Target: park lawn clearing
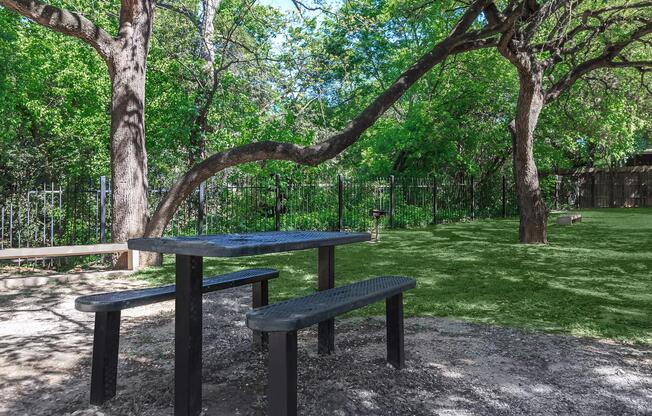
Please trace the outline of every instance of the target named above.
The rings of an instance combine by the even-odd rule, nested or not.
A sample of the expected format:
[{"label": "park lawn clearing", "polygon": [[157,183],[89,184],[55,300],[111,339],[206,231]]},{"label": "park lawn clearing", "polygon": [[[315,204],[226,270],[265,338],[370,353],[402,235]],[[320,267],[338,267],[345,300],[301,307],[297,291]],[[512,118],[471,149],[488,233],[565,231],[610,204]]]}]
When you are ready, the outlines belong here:
[{"label": "park lawn clearing", "polygon": [[[652,209],[603,209],[582,211],[583,221],[571,227],[557,226],[555,214],[549,220],[549,245],[529,246],[517,243],[518,220],[513,219],[485,220],[437,225],[422,229],[383,231],[379,242],[347,245],[336,248],[336,286],[373,276],[394,274],[412,276],[417,279],[417,288],[405,294],[405,316],[427,316],[452,317],[470,321],[598,338],[607,338],[639,343],[652,344]],[[316,286],[316,250],[227,259],[206,259],[205,276],[254,267],[272,267],[281,270],[281,277],[270,284],[270,297],[272,302],[310,294]],[[174,258],[166,256],[163,267],[144,270],[135,276],[154,284],[174,283]],[[384,316],[384,305],[376,304],[355,312],[352,316]]]}]

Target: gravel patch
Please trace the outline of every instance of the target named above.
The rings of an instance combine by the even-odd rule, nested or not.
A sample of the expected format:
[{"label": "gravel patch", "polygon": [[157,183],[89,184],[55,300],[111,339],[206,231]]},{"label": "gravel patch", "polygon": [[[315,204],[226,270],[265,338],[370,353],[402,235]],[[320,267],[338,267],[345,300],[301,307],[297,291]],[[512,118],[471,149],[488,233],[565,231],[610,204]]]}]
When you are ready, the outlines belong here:
[{"label": "gravel patch", "polygon": [[[316,355],[316,331],[310,328],[299,333],[299,412],[303,415],[629,415],[652,415],[652,347],[511,329],[439,318],[413,318],[405,320],[407,369],[398,372],[385,363],[385,320],[374,319],[341,319],[337,321],[336,355],[324,357]],[[86,293],[141,287],[143,282],[117,279],[82,280],[72,283],[47,285],[29,290],[0,292],[0,415],[173,415],[173,301],[123,311],[117,396],[102,407],[88,405],[93,315],[73,310],[74,298]],[[203,403],[206,415],[266,415],[266,355],[250,349],[251,333],[244,325],[244,313],[249,309],[250,291],[243,287],[204,296]]]}]

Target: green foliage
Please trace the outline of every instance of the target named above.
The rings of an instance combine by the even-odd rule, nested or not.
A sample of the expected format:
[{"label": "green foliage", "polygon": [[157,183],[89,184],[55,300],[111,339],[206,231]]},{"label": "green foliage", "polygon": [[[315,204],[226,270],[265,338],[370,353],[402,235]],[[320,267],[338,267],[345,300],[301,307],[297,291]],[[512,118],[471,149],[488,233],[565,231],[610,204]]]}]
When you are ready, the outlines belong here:
[{"label": "green foliage", "polygon": [[566,94],[560,101],[546,107],[543,112],[537,134],[537,162],[541,170],[548,171],[558,168],[564,169],[584,166],[607,167],[617,166],[627,159],[632,153],[644,147],[644,140],[652,130],[652,121],[649,99],[640,89],[640,75],[628,69],[610,73],[603,71],[598,75],[602,78],[578,84],[570,94]]},{"label": "green foliage", "polygon": [[100,174],[109,174],[108,144],[109,117],[106,111],[109,102],[110,93],[107,73],[103,63],[93,50],[76,40],[39,27],[18,18],[4,9],[0,9],[0,75],[0,142],[2,146],[0,153],[0,190],[18,182],[57,179],[62,180],[91,171]]},{"label": "green foliage", "polygon": [[[224,0],[216,16],[214,41],[218,79],[207,114],[207,127],[201,134],[208,154],[242,144],[265,140],[312,144],[338,131],[418,58],[450,31],[459,16],[461,2],[450,0],[434,2],[411,0],[358,0],[329,4],[330,14],[282,12],[271,7],[235,0]],[[342,156],[317,168],[298,167],[281,161],[255,164],[234,168],[228,175],[243,173],[263,176],[276,173],[294,177],[341,172],[349,176],[371,178],[393,174],[423,176],[438,173],[482,178],[511,171],[511,138],[506,128],[513,116],[518,89],[516,72],[495,50],[491,49],[451,57],[421,80]],[[61,181],[80,176],[109,175],[109,115],[110,89],[106,67],[93,50],[78,40],[47,30],[0,8],[0,190],[41,181]],[[536,134],[536,159],[542,171],[586,165],[607,166],[621,164],[632,152],[646,146],[651,136],[652,105],[646,90],[640,87],[639,73],[627,70],[610,70],[597,74],[595,79],[576,84],[572,91],[545,109]],[[146,123],[150,183],[167,182],[188,168],[199,114],[212,89],[195,24],[180,14],[157,8],[148,66],[146,98]],[[91,5],[74,0],[60,4],[80,11],[115,35],[118,5],[115,1]],[[650,58],[650,48],[640,43],[630,55],[640,59]],[[199,2],[184,0],[177,3],[199,16]],[[623,34],[617,31],[603,34],[613,41]],[[566,68],[563,64],[553,78],[560,76]],[[591,7],[604,2],[589,2]]]},{"label": "green foliage", "polygon": [[[514,114],[518,90],[517,73],[494,49],[451,57],[424,77],[371,129],[342,158],[340,169],[369,177],[403,174],[418,175],[441,172],[488,176],[501,171],[509,174],[511,139],[507,127]],[[335,17],[328,15],[320,26],[299,27],[292,32],[303,48],[297,54],[313,56],[303,82],[312,86],[306,98],[314,99],[313,114],[327,114],[322,120],[316,116],[311,122],[328,130],[340,129],[418,57],[449,31],[455,19],[455,2],[404,2],[357,0],[345,4]],[[543,171],[587,165],[601,166],[619,164],[641,146],[642,138],[649,136],[651,115],[649,95],[639,87],[638,72],[629,70],[604,71],[594,80],[579,83],[562,101],[547,107],[537,131],[536,158]],[[650,50],[640,46],[639,58],[650,57]],[[591,54],[598,49],[591,45]]]}]

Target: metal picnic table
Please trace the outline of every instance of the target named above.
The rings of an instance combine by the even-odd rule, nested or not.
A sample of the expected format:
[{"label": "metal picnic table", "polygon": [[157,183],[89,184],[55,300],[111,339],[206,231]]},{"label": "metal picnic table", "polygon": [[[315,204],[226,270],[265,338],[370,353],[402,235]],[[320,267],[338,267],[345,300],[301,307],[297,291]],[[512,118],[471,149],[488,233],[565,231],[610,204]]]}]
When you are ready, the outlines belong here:
[{"label": "metal picnic table", "polygon": [[[129,249],[176,255],[175,341],[175,416],[195,416],[201,412],[202,404],[201,382],[202,362],[202,299],[203,257],[239,257],[317,248],[318,252],[318,290],[326,290],[334,287],[334,257],[336,245],[369,241],[371,237],[369,233],[325,232],[311,231],[290,231],[213,235],[186,237],[140,238],[128,240]],[[334,319],[318,324],[318,350],[320,354],[330,354],[334,349]]]}]

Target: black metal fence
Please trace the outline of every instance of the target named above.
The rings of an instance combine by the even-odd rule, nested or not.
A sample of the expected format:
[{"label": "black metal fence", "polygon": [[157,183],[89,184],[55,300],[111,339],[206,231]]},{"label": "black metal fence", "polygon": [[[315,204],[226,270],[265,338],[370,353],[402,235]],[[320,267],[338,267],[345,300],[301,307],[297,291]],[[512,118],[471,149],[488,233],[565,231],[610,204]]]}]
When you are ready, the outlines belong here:
[{"label": "black metal fence", "polygon": [[[278,176],[266,177],[213,178],[203,183],[178,211],[166,230],[167,235],[190,235],[235,232],[304,229],[335,230],[370,230],[375,222],[368,212],[373,209],[384,211],[385,215],[380,220],[380,227],[393,228],[416,227],[436,223],[515,215],[517,211],[512,183],[503,176],[477,181],[473,178],[441,177],[394,177],[363,180],[339,176],[328,178],[289,178]],[[88,244],[110,241],[111,217],[111,185],[103,176],[99,180],[58,185],[48,184],[29,190],[17,190],[10,195],[0,195],[0,248]],[[151,213],[167,191],[167,186],[151,184],[149,198]]]},{"label": "black metal fence", "polygon": [[103,178],[103,185],[96,186],[91,182],[82,182],[68,183],[64,185],[44,184],[40,187],[28,190],[18,190],[10,195],[0,198],[0,248],[87,244],[107,240],[107,220],[110,216],[109,186]]}]

